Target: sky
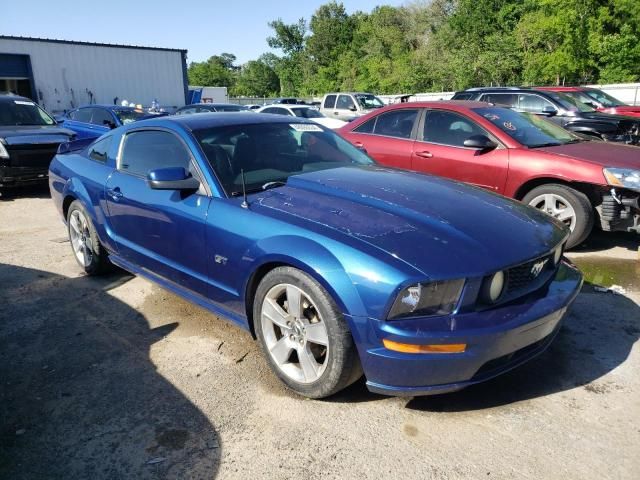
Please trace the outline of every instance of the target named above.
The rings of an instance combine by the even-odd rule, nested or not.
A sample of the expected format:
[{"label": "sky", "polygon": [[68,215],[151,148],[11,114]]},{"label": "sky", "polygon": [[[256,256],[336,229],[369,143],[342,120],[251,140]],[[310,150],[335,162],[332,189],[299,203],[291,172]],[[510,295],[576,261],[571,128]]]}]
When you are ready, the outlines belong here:
[{"label": "sky", "polygon": [[[20,2],[10,1],[2,8],[1,35],[22,36],[82,41],[184,49],[188,49],[188,61],[203,61],[213,55],[225,52],[235,54],[239,65],[270,50],[266,42],[272,31],[267,24],[274,19],[280,18],[287,23],[292,23],[301,18],[309,20],[314,11],[329,0],[208,0],[167,1],[133,0],[80,1],[74,0],[24,0]],[[405,4],[407,0],[343,0],[343,4],[349,13],[359,10],[370,11],[378,4],[395,5]],[[25,11],[31,12],[27,17]]]}]

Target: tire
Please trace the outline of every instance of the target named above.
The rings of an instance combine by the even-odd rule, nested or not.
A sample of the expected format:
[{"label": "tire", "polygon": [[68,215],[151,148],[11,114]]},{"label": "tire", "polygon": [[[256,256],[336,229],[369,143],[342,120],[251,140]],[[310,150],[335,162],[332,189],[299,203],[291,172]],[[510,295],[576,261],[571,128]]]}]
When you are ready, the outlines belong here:
[{"label": "tire", "polygon": [[70,204],[67,214],[67,229],[72,251],[77,262],[87,275],[98,275],[106,273],[112,270],[113,266],[108,259],[108,255],[106,251],[99,241],[96,231],[88,214],[80,202],[76,200]]},{"label": "tire", "polygon": [[[300,395],[311,398],[326,398],[343,389],[361,377],[362,371],[355,345],[347,324],[335,303],[323,287],[306,273],[291,267],[278,267],[266,274],[258,286],[253,305],[253,316],[256,335],[270,367],[287,387]],[[301,307],[289,307],[292,303]]]},{"label": "tire", "polygon": [[[588,237],[594,225],[594,210],[587,196],[583,193],[565,185],[557,184],[547,184],[535,188],[525,195],[522,202],[547,213],[562,221],[570,228],[571,233],[567,241],[566,248],[571,248],[580,244]],[[573,216],[566,218],[572,212]]]}]

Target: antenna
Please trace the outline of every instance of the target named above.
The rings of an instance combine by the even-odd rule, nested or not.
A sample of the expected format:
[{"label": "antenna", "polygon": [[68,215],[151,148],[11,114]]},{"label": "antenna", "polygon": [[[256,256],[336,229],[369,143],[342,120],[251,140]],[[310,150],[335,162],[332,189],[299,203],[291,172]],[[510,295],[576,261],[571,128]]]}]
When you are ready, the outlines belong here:
[{"label": "antenna", "polygon": [[243,201],[241,205],[242,208],[244,208],[248,209],[249,205],[247,201],[246,187],[244,169],[241,169],[242,188],[243,196]]}]

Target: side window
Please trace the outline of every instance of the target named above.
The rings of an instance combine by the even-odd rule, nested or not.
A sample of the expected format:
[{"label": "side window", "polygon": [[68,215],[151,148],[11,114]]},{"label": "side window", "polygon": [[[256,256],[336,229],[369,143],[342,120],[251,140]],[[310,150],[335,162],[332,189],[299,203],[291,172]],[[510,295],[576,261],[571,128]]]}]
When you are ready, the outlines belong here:
[{"label": "side window", "polygon": [[556,110],[552,103],[545,99],[537,95],[527,94],[520,94],[518,100],[518,109],[522,110],[526,112],[537,113],[542,113],[543,111]]},{"label": "side window", "polygon": [[445,111],[432,110],[428,113],[424,123],[423,141],[428,142],[459,147],[463,147],[465,140],[474,135],[489,135],[485,131],[472,121],[458,114]]},{"label": "side window", "polygon": [[278,113],[277,111],[278,109],[274,107],[270,107],[261,111],[261,113],[265,113],[274,114]]},{"label": "side window", "polygon": [[102,163],[106,163],[108,157],[108,153],[111,143],[112,137],[110,136],[97,142],[90,147],[88,157],[98,162]]},{"label": "side window", "polygon": [[351,107],[355,107],[355,105],[351,97],[347,95],[340,95],[338,98],[335,109],[342,109],[347,110],[351,108]]},{"label": "side window", "polygon": [[379,116],[375,125],[374,134],[406,139],[410,139],[415,121],[418,115],[418,109],[403,109],[385,113]]},{"label": "side window", "polygon": [[482,94],[481,101],[495,104],[506,105],[514,108],[517,104],[517,94],[501,93],[489,93],[487,94]]},{"label": "side window", "polygon": [[331,109],[334,108],[336,100],[336,95],[328,95],[325,99],[324,101],[323,108],[327,109]]},{"label": "side window", "polygon": [[354,128],[354,132],[359,133],[363,133],[368,134],[373,133],[377,117],[375,117],[365,122],[359,126],[355,129]]},{"label": "side window", "polygon": [[169,132],[148,130],[132,132],[125,137],[124,143],[118,168],[123,171],[142,176],[146,176],[149,171],[157,168],[182,167],[189,171],[190,153],[177,136]]},{"label": "side window", "polygon": [[75,111],[70,114],[71,119],[75,121],[81,122],[90,123],[93,109],[91,108],[83,108]]},{"label": "side window", "polygon": [[195,109],[192,109],[192,111],[188,113],[208,113],[215,112],[219,111],[214,107],[212,106],[210,107],[199,107]]},{"label": "side window", "polygon": [[115,122],[111,113],[104,109],[100,108],[93,108],[93,113],[91,123],[100,126],[104,126],[115,125]]},{"label": "side window", "polygon": [[458,93],[454,95],[453,100],[470,100],[475,95],[472,93]]},{"label": "side window", "polygon": [[196,113],[197,109],[195,108],[188,108],[175,113],[179,115],[184,115]]}]

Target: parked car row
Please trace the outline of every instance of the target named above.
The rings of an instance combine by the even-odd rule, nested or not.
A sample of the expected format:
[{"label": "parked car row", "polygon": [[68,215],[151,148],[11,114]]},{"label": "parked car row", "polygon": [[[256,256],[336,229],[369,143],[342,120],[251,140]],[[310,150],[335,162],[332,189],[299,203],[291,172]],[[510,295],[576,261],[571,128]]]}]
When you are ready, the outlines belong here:
[{"label": "parked car row", "polygon": [[[48,173],[52,198],[66,224],[75,259],[88,275],[99,274],[115,265],[145,277],[247,329],[257,339],[274,373],[293,391],[316,399],[334,394],[364,374],[370,391],[395,395],[417,395],[452,391],[494,377],[538,355],[551,343],[583,280],[578,270],[562,258],[564,250],[581,243],[595,224],[605,230],[640,230],[640,147],[633,146],[633,133],[604,133],[603,124],[624,128],[630,119],[583,111],[559,93],[517,89],[476,89],[465,92],[481,100],[401,103],[385,107],[374,95],[359,93],[326,94],[320,112],[307,105],[281,103],[262,107],[257,113],[221,104],[188,105],[171,116],[142,118],[118,107],[90,106],[71,111],[62,122],[71,127],[90,111],[89,124],[99,125],[101,108],[113,115],[95,141],[61,127],[34,103],[16,96],[6,99],[17,116],[12,130],[40,121],[39,131],[56,129],[58,150]],[[0,157],[14,161],[17,142],[4,133]],[[556,110],[537,105],[528,95],[547,100]]]}]

